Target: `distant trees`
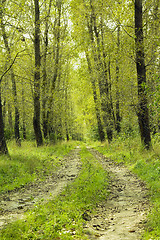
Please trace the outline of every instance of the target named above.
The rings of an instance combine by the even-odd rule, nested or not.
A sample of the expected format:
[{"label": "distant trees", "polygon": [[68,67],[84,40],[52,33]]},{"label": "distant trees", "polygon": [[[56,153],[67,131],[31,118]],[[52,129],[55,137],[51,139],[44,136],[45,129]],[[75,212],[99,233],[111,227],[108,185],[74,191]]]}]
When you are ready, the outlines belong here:
[{"label": "distant trees", "polygon": [[1,64],[0,75],[3,79],[1,83],[1,106],[3,122],[4,134],[0,133],[1,143],[5,136],[12,139],[13,132],[17,143],[20,147],[21,139],[31,138],[36,140],[37,146],[41,146],[46,141],[50,141],[76,139],[89,138],[94,134],[101,142],[107,139],[110,143],[114,137],[120,134],[127,136],[139,128],[142,142],[147,150],[151,144],[151,133],[157,133],[160,129],[159,100],[160,96],[159,71],[160,62],[159,57],[159,43],[158,38],[159,28],[158,15],[160,4],[159,0],[137,0],[133,1],[89,0],[50,0],[44,1],[38,0],[30,1],[26,0],[16,1],[1,0],[0,6],[1,46],[0,50]]},{"label": "distant trees", "polygon": [[[25,53],[18,56],[16,60],[5,76],[5,84],[2,85],[2,103],[5,98],[5,107],[3,106],[2,111],[3,119],[5,122],[6,133],[9,138],[12,134],[12,121],[15,120],[15,135],[16,141],[20,146],[20,139],[29,137],[33,138],[32,134],[33,130],[37,146],[43,145],[43,138],[52,140],[61,139],[65,139],[69,140],[71,134],[73,135],[72,131],[76,131],[74,124],[68,121],[74,121],[72,116],[71,99],[69,96],[70,92],[67,85],[70,76],[69,72],[71,59],[67,59],[71,54],[70,46],[71,47],[68,25],[68,2],[59,0],[49,0],[42,4],[40,0],[36,0],[32,2],[26,1],[9,2],[6,0],[1,2],[1,31],[4,42],[0,39],[2,46],[1,56],[4,61],[2,66],[5,70],[7,66],[12,63],[12,56],[25,49]],[[10,95],[12,86],[13,97]],[[33,124],[31,124],[31,119],[33,119]],[[12,85],[9,83],[11,78]],[[3,90],[7,87],[7,91]],[[9,80],[9,75],[12,76]]]},{"label": "distant trees", "polygon": [[[97,123],[99,135],[102,142],[106,136],[108,141],[112,141],[112,137],[116,130],[118,134],[122,131],[127,133],[132,132],[135,127],[136,118],[138,117],[138,121],[142,143],[147,150],[151,144],[149,113],[149,103],[153,100],[149,99],[149,84],[150,78],[147,71],[149,67],[145,65],[145,51],[149,52],[149,49],[153,54],[153,46],[150,41],[150,34],[152,23],[154,26],[155,32],[157,32],[157,26],[156,22],[157,16],[157,12],[159,8],[159,1],[145,1],[142,8],[142,1],[129,2],[127,1],[117,1],[113,2],[108,0],[104,1],[86,0],[82,2],[78,1],[72,0],[71,4],[73,15],[72,20],[74,27],[73,35],[77,42],[81,44],[80,51],[86,53],[86,60],[88,64],[88,70],[90,74],[90,80],[92,83],[93,97],[94,95],[95,112],[99,112],[97,119]],[[155,66],[158,60],[157,55],[157,41],[155,41],[156,33],[152,36],[154,45],[154,52],[153,57]],[[153,61],[148,58],[150,52],[146,58],[149,63]],[[143,39],[143,31],[148,35]],[[105,137],[101,132],[100,128],[105,132]],[[145,44],[151,48],[145,49]],[[145,24],[142,25],[142,18]],[[141,3],[141,12],[139,10]],[[135,13],[135,18],[132,17]],[[150,21],[147,20],[149,16]]]}]

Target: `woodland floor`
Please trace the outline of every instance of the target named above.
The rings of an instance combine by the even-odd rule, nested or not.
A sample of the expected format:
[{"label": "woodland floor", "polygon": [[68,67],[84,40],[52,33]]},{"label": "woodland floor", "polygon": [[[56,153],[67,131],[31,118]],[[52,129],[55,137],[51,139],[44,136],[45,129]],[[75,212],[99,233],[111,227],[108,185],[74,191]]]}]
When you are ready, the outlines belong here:
[{"label": "woodland floor", "polygon": [[[147,214],[149,210],[149,203],[147,194],[147,190],[143,182],[130,172],[124,165],[116,164],[102,155],[94,149],[88,149],[99,161],[108,172],[110,177],[109,188],[110,193],[109,197],[106,201],[98,205],[96,210],[96,214],[92,216],[90,221],[86,221],[85,230],[86,230],[88,239],[111,240],[139,240],[144,228]],[[2,195],[0,197],[0,228],[2,228],[8,223],[16,220],[25,218],[24,212],[31,208],[43,200],[43,202],[53,198],[59,194],[64,188],[68,184],[75,179],[78,175],[81,165],[79,153],[80,149],[77,147],[76,149],[71,151],[71,153],[62,160],[60,168],[52,176],[48,176],[45,181],[38,181],[22,188]]]}]

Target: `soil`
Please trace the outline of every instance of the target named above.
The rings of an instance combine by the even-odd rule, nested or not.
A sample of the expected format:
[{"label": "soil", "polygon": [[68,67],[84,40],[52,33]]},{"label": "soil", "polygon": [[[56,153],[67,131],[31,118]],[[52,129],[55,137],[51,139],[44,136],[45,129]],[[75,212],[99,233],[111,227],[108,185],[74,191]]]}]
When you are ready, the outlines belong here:
[{"label": "soil", "polygon": [[43,201],[43,203],[57,196],[65,187],[68,184],[75,179],[78,175],[81,165],[79,155],[80,150],[77,146],[77,149],[72,150],[69,155],[65,156],[63,160],[61,161],[59,169],[55,171],[52,175],[46,177],[45,181],[38,179],[33,183],[27,185],[22,188],[0,195],[0,229],[10,222],[20,219],[24,219],[25,215],[24,213],[32,208],[36,205]]},{"label": "soil", "polygon": [[[87,234],[88,239],[111,240],[139,240],[143,231],[146,221],[146,217],[149,210],[149,206],[147,194],[147,189],[144,183],[133,174],[123,165],[115,163],[109,159],[108,159],[94,149],[88,149],[99,161],[109,174],[109,197],[107,197],[106,201],[98,205],[96,211],[95,215],[91,216],[84,227]],[[81,168],[81,163],[79,153],[80,149],[77,145],[77,148],[71,151],[71,153],[64,158],[61,163],[61,167],[44,181],[37,180],[36,182],[17,190],[4,194],[0,195],[0,228],[3,228],[7,224],[18,219],[25,219],[25,211],[26,211],[36,205],[43,200],[44,202],[57,196],[64,188],[68,184],[76,178]]]},{"label": "soil", "polygon": [[149,211],[149,207],[148,192],[146,187],[144,183],[133,174],[122,164],[117,164],[108,159],[98,152],[91,148],[90,151],[102,164],[109,174],[110,181],[109,184],[109,196],[104,203],[100,204],[97,208],[96,215],[92,216],[92,220],[87,223],[86,227],[89,231],[88,232],[88,239],[111,240],[140,240],[147,220],[147,215]]}]

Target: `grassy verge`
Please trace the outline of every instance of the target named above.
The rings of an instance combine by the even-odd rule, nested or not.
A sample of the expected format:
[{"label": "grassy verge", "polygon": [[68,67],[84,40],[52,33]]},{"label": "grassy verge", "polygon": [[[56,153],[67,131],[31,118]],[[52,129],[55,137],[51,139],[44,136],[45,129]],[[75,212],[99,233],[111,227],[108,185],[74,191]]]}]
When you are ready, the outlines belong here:
[{"label": "grassy verge", "polygon": [[104,200],[107,195],[107,173],[103,169],[99,163],[87,149],[83,147],[80,154],[82,163],[82,168],[78,178],[71,184],[58,196],[53,200],[44,205],[39,206],[35,206],[32,212],[29,213],[25,221],[18,221],[14,223],[9,225],[7,228],[0,231],[0,240],[9,240],[14,239],[19,240],[28,239],[32,239],[36,240],[41,239],[48,240],[59,239],[63,240],[78,239],[82,240],[87,238],[84,233],[83,226],[85,221],[84,218],[84,214],[89,215],[95,208],[97,203]]},{"label": "grassy verge", "polygon": [[60,143],[55,145],[36,148],[34,142],[23,142],[21,148],[17,147],[12,141],[8,145],[10,157],[4,156],[0,156],[0,193],[12,190],[23,186],[28,183],[33,181],[40,177],[40,178],[44,179],[44,178],[58,167],[59,159],[68,153],[76,144],[76,142],[66,143]]},{"label": "grassy verge", "polygon": [[106,156],[114,160],[119,163],[122,162],[126,165],[143,180],[145,181],[149,189],[150,199],[152,206],[151,212],[148,217],[148,221],[143,239],[146,240],[154,239],[155,240],[160,240],[160,139],[153,139],[153,147],[149,152],[143,149],[138,138],[119,138],[109,145],[106,143],[102,144],[98,143],[93,144],[95,148]]}]

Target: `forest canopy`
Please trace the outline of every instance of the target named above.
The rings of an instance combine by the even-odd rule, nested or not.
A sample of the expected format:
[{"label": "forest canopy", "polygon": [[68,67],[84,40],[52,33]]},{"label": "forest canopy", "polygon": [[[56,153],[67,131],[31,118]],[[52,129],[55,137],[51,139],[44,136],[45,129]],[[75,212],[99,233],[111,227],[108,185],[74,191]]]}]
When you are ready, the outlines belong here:
[{"label": "forest canopy", "polygon": [[38,0],[19,0],[15,1],[0,0],[0,29],[1,33],[0,46],[0,154],[8,153],[6,140],[15,138],[17,145],[21,146],[21,140],[30,139],[35,140],[38,147],[47,141],[70,140],[86,140],[90,139],[111,142],[117,135],[129,136],[139,134],[143,146],[148,150],[151,146],[151,135],[159,134],[160,128],[160,54],[160,44],[159,33],[160,29],[159,0],[126,0],[122,1],[118,0],[113,1],[109,0],[48,0],[44,1]]}]

